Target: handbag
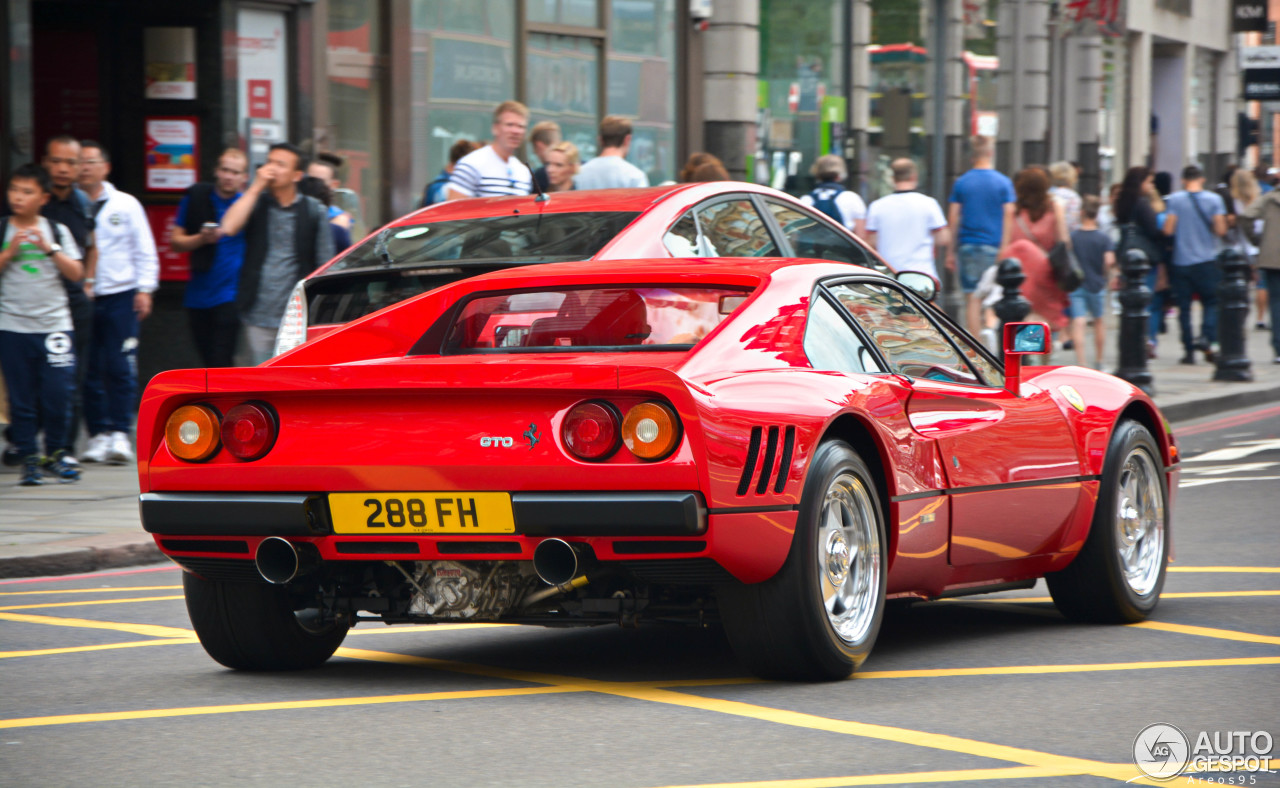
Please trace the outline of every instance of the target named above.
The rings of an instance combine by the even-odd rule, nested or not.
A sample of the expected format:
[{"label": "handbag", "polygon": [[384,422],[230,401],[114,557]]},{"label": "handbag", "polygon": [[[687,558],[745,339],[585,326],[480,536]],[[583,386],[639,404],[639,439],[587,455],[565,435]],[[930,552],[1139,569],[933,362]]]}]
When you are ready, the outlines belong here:
[{"label": "handbag", "polygon": [[[1070,293],[1082,286],[1084,279],[1084,273],[1072,249],[1067,243],[1060,241],[1046,252],[1055,283],[1066,293]],[[1023,233],[1038,246],[1040,245],[1019,214],[1016,219]]]}]

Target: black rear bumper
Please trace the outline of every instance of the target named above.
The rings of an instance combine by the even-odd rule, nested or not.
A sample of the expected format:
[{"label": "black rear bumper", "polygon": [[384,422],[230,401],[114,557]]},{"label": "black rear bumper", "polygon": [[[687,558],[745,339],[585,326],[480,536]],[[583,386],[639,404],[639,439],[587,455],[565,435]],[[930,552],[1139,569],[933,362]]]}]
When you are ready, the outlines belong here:
[{"label": "black rear bumper", "polygon": [[[513,493],[511,497],[516,534],[530,536],[695,536],[706,532],[706,506],[700,493],[658,491],[650,492],[557,492]],[[321,536],[333,534],[327,498],[320,493],[145,493],[140,496],[140,517],[145,531],[166,535]]]}]

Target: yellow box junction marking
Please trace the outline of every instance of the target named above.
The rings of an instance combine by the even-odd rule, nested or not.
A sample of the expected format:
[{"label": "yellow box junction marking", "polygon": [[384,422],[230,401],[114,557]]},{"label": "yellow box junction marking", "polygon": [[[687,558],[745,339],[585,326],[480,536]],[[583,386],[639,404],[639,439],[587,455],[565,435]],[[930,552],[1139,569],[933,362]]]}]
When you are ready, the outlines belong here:
[{"label": "yellow box junction marking", "polygon": [[23,596],[56,594],[103,593],[172,590],[181,590],[183,585],[167,585],[163,586],[146,586],[101,588],[69,589],[32,590],[24,591],[0,591],[0,597],[11,596]]},{"label": "yellow box junction marking", "polygon": [[1166,570],[1171,573],[1271,573],[1280,574],[1280,567],[1244,567],[1222,566],[1180,566],[1170,565]]},{"label": "yellow box junction marking", "polygon": [[1014,767],[888,774],[858,775],[829,778],[811,778],[742,782],[677,785],[667,786],[663,788],[842,788],[846,786],[868,786],[931,783],[946,783],[983,780],[1020,779],[1080,775],[1080,772],[1046,767],[1020,766]]},{"label": "yellow box junction marking", "polygon": [[172,595],[168,596],[141,597],[117,599],[98,599],[69,602],[54,602],[7,606],[0,606],[0,612],[17,610],[40,609],[87,606],[92,605],[121,604],[160,601],[171,601],[184,599],[184,595]]}]

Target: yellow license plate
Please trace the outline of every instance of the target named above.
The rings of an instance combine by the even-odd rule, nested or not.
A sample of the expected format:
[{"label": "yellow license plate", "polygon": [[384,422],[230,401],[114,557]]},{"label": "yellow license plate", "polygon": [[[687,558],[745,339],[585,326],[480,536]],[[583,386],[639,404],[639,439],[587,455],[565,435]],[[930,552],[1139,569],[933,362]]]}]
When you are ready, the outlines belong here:
[{"label": "yellow license plate", "polygon": [[335,493],[328,496],[335,533],[349,534],[392,534],[403,533],[426,534],[474,534],[515,533],[515,526],[509,493],[487,492],[391,492],[387,493]]}]

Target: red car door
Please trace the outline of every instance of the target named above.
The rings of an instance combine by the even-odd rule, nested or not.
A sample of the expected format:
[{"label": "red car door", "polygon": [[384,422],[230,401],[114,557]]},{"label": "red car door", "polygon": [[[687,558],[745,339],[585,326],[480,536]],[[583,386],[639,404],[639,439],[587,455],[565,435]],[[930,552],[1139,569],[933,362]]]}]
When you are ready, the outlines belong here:
[{"label": "red car door", "polygon": [[1078,504],[1081,486],[1079,458],[1064,416],[1048,394],[1028,386],[1026,396],[1017,397],[1004,390],[1001,374],[963,335],[931,317],[905,293],[882,283],[844,282],[828,287],[880,350],[889,369],[906,380],[912,391],[907,407],[913,429],[936,442],[947,476],[951,505],[951,563],[956,565],[1001,562],[1056,551]]}]

